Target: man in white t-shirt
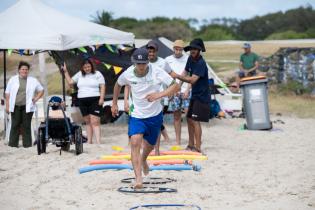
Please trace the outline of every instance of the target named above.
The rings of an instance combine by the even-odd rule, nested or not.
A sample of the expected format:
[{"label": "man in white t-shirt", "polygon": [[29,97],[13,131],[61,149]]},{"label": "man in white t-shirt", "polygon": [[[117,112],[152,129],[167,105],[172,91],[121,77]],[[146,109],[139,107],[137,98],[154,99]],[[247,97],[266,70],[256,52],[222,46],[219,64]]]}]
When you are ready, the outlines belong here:
[{"label": "man in white t-shirt", "polygon": [[[158,56],[158,45],[156,41],[152,40],[151,41],[150,40],[146,46],[146,47],[148,50],[148,55],[149,61],[152,66],[154,66],[158,67],[162,69],[174,78],[176,77],[176,75],[167,62],[162,58]],[[169,102],[169,98],[168,97],[164,97],[162,100],[162,105],[164,106],[163,110],[164,114],[168,109]],[[169,137],[166,129],[164,125],[162,125],[161,129],[161,133],[166,141],[169,141]],[[155,153],[156,155],[160,155],[159,149],[160,147],[160,142],[161,134],[158,138],[157,143],[155,149]],[[165,86],[161,85],[161,90],[165,89]]]},{"label": "man in white t-shirt", "polygon": [[[169,108],[169,110],[174,112],[174,125],[176,136],[176,141],[177,145],[181,145],[181,119],[182,111],[184,110],[186,114],[189,106],[189,98],[191,85],[187,83],[183,83],[183,84],[180,91],[170,99]],[[173,45],[174,54],[167,57],[165,60],[171,68],[173,72],[174,72],[179,75],[181,75],[185,70],[186,62],[187,64],[188,55],[184,54],[183,55],[184,42],[181,40],[176,40]],[[179,83],[179,80],[176,81]]]},{"label": "man in white t-shirt", "polygon": [[[144,175],[148,175],[149,171],[149,167],[146,160],[149,154],[153,149],[158,137],[163,120],[162,107],[160,100],[163,97],[171,95],[175,93],[179,90],[179,86],[171,76],[161,69],[153,66],[149,63],[147,50],[144,48],[139,48],[132,54],[132,60],[135,65],[131,66],[119,76],[114,88],[112,110],[113,117],[118,115],[118,109],[117,100],[122,86],[129,85],[131,98],[130,101],[132,109],[130,113],[128,133],[130,137],[131,149],[131,158],[136,180],[134,188],[142,188],[142,168]],[[161,92],[160,89],[161,83],[169,87]],[[143,150],[141,155],[140,150],[143,141]]]}]

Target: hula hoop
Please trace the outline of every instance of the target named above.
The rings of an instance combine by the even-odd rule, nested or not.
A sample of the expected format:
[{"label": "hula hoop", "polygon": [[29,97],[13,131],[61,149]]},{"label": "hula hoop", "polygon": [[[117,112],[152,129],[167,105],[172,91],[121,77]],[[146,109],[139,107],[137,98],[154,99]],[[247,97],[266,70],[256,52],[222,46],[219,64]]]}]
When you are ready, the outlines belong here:
[{"label": "hula hoop", "polygon": [[[167,178],[153,177],[149,177],[143,180],[143,184],[164,184],[172,182],[176,182],[176,180],[171,178]],[[131,183],[136,179],[134,178],[126,178],[121,180],[122,183]]]},{"label": "hula hoop", "polygon": [[127,193],[168,193],[177,192],[177,190],[175,189],[169,188],[153,187],[144,187],[140,189],[135,189],[132,187],[121,187],[117,190],[120,192]]},{"label": "hula hoop", "polygon": [[192,205],[176,204],[150,204],[148,205],[141,205],[130,208],[130,210],[134,210],[142,207],[147,208],[158,207],[156,208],[163,207],[192,207],[198,209],[196,210],[200,210],[202,209],[198,206],[196,205]]}]

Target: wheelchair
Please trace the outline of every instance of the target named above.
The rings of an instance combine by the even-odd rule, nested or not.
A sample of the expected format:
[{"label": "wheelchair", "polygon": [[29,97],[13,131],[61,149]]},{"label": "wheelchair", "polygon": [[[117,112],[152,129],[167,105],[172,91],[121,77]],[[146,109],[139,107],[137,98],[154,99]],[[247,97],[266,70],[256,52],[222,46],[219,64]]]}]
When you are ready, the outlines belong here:
[{"label": "wheelchair", "polygon": [[[75,146],[75,154],[78,155],[83,153],[83,143],[82,128],[78,125],[74,123],[71,123],[70,119],[66,115],[64,109],[62,105],[62,98],[55,96],[50,99],[50,100],[47,106],[47,112],[46,116],[45,121],[41,123],[38,129],[37,140],[37,151],[39,156],[43,153],[46,153],[46,148],[49,143],[57,146],[55,147],[60,147],[60,156],[62,151],[69,151],[72,144],[76,145]],[[59,109],[62,113],[62,118],[53,118],[49,117],[49,112],[51,109],[55,111]]]}]

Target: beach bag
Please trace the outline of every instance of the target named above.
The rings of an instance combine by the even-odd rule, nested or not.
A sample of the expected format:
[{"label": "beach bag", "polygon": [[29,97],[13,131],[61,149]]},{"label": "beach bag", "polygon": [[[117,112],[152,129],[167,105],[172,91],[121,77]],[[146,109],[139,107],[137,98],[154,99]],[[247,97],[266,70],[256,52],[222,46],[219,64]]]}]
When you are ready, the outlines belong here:
[{"label": "beach bag", "polygon": [[218,115],[221,110],[220,106],[217,100],[215,99],[211,99],[210,104],[210,119],[215,117],[218,116]]}]

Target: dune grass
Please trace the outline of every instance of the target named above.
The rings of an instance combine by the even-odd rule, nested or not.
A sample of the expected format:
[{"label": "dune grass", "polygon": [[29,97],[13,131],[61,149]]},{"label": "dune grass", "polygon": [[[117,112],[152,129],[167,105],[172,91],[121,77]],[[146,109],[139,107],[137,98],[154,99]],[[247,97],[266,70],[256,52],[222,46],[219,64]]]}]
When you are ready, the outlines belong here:
[{"label": "dune grass", "polygon": [[315,118],[315,98],[308,96],[285,95],[276,93],[274,92],[269,92],[269,100],[270,112],[275,114],[279,113],[291,116],[296,116],[302,118]]}]

